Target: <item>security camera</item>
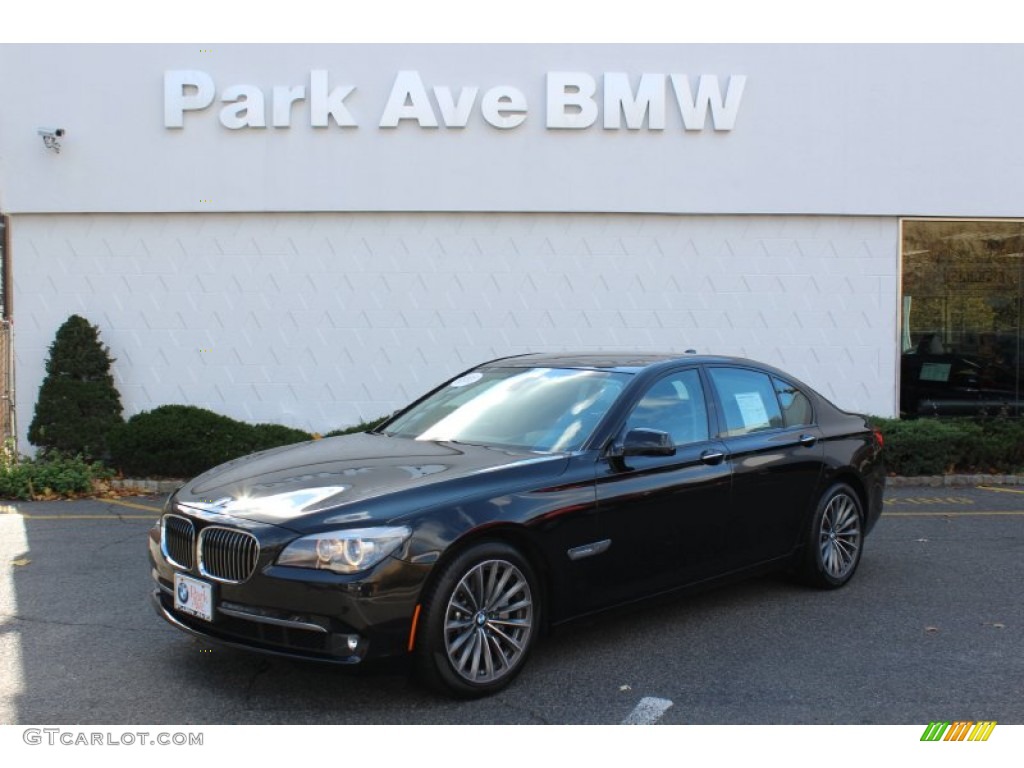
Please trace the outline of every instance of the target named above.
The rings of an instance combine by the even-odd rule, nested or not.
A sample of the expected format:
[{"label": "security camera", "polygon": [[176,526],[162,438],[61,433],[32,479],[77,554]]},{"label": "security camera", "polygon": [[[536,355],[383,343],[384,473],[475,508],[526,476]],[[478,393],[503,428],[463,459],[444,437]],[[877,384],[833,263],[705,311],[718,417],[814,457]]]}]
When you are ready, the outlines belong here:
[{"label": "security camera", "polygon": [[59,141],[65,134],[65,129],[61,128],[38,128],[37,133],[42,137],[45,147],[59,153],[61,146]]}]

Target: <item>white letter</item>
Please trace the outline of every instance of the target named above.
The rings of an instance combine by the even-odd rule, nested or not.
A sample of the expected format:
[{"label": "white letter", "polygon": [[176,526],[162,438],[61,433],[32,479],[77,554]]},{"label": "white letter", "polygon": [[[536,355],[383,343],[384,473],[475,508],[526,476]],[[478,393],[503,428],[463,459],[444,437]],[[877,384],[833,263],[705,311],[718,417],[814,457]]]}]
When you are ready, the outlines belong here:
[{"label": "white letter", "polygon": [[421,127],[438,127],[438,123],[419,75],[417,71],[400,71],[397,76],[380,122],[379,127],[396,127],[401,119],[415,119]]},{"label": "white letter", "polygon": [[[183,111],[188,110],[200,110],[206,108],[213,102],[215,92],[213,79],[205,72],[190,70],[165,71],[164,88],[164,116],[165,128],[183,128]],[[196,91],[188,95],[184,94],[186,88],[192,88]]]},{"label": "white letter", "polygon": [[263,93],[257,86],[249,85],[233,85],[224,90],[221,101],[231,103],[221,109],[220,116],[220,123],[230,129],[234,130],[246,127],[266,127],[265,110]]},{"label": "white letter", "polygon": [[328,74],[326,70],[314,70],[310,72],[311,127],[328,127],[328,118],[332,116],[338,127],[356,127],[357,124],[345,106],[343,101],[355,90],[355,86],[347,85],[339,86],[328,93]]},{"label": "white letter", "polygon": [[715,131],[732,131],[747,77],[743,75],[731,75],[724,103],[721,97],[717,75],[700,75],[696,99],[692,98],[688,75],[671,74],[671,80],[678,103],[685,130],[703,130],[708,107],[710,106]]},{"label": "white letter", "polygon": [[481,104],[481,110],[484,118],[488,123],[497,128],[506,129],[514,128],[522,124],[526,118],[525,114],[527,107],[525,96],[519,89],[509,86],[498,86],[489,90],[484,94]]},{"label": "white letter", "polygon": [[275,86],[273,90],[273,127],[290,127],[291,107],[295,101],[305,100],[305,86],[290,87],[280,86]]},{"label": "white letter", "polygon": [[[547,128],[585,129],[593,124],[597,116],[597,105],[593,98],[596,88],[596,83],[593,77],[585,73],[559,72],[550,72],[547,77]],[[566,113],[566,107],[574,107],[574,112]]]},{"label": "white letter", "polygon": [[604,73],[604,129],[620,129],[620,118],[624,113],[627,128],[633,130],[642,129],[645,113],[649,113],[648,124],[649,130],[663,130],[665,126],[665,76],[661,74],[642,74],[636,96],[632,92],[627,75],[623,73]]},{"label": "white letter", "polygon": [[462,87],[458,102],[454,101],[450,88],[443,86],[433,87],[434,94],[440,109],[445,126],[449,128],[455,127],[464,128],[466,124],[478,91],[478,87]]}]

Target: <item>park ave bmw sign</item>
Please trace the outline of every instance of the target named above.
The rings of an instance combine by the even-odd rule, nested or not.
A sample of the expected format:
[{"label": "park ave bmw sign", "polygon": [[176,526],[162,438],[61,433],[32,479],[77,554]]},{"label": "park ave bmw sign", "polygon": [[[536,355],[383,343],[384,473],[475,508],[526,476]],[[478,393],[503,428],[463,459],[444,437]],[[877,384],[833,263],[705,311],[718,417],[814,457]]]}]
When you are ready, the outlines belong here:
[{"label": "park ave bmw sign", "polygon": [[[647,73],[632,78],[624,72],[604,72],[599,79],[586,72],[555,71],[546,73],[544,125],[548,129],[585,130],[599,123],[606,130],[666,130],[669,111],[677,109],[683,131],[704,131],[709,114],[714,131],[733,130],[746,82],[745,75],[732,75],[723,80],[713,74],[700,75]],[[183,129],[187,123],[210,121],[202,115],[216,112],[220,125],[228,129],[287,129],[300,120],[315,128],[356,128],[371,121],[347,102],[358,89],[355,84],[331,83],[327,70],[311,70],[307,84],[262,86],[251,84],[231,84],[219,87],[210,74],[197,70],[169,70],[164,73],[164,128]],[[405,123],[427,129],[465,129],[474,115],[496,129],[514,129],[526,122],[530,108],[525,91],[512,85],[462,86],[457,91],[445,84],[426,84],[417,70],[398,71],[382,112],[371,118],[379,129],[394,129]]]}]

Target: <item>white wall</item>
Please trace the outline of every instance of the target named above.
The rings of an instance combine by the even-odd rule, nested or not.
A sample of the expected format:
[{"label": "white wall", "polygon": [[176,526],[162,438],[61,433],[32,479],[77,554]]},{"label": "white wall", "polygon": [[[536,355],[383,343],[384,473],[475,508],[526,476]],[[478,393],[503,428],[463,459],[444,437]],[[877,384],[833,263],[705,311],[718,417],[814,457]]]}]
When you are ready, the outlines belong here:
[{"label": "white wall", "polygon": [[191,403],[248,421],[273,421],[322,432],[385,414],[465,367],[507,353],[572,349],[683,350],[742,355],[780,365],[849,409],[889,415],[896,411],[897,220],[880,218],[626,215],[322,214],[17,215],[10,218],[15,295],[17,409],[22,450],[56,328],[73,312],[97,324],[112,353],[126,416],[167,403]]},{"label": "white wall", "polygon": [[[1,45],[0,58],[0,209],[6,212],[331,211],[593,211],[731,214],[1020,216],[1024,189],[1024,99],[1019,98],[1024,45],[214,45]],[[698,75],[716,75],[724,92],[732,74],[747,78],[732,130],[714,130],[710,115],[703,130],[685,131],[671,86],[665,84],[665,130],[605,129],[601,96],[612,72],[626,73],[634,90],[643,74],[687,74],[695,90]],[[420,72],[432,112],[441,112],[433,87],[480,89],[464,128],[424,128],[408,119],[395,128],[379,127],[397,73],[403,69]],[[582,72],[595,78],[599,107],[595,124],[583,130],[547,129],[546,77],[556,71]],[[259,89],[266,99],[264,117],[271,125],[273,87],[304,87],[307,98],[290,109],[291,127],[228,129],[219,120],[226,88],[242,84]],[[185,115],[182,129],[164,125],[164,73],[168,70],[200,70],[214,79],[214,105]],[[330,87],[355,86],[344,103],[358,127],[311,127],[311,73],[327,71]],[[479,108],[486,90],[502,84],[520,89],[528,106],[522,126],[504,130],[487,123]],[[36,131],[40,125],[67,129],[60,155],[46,149]]]}]

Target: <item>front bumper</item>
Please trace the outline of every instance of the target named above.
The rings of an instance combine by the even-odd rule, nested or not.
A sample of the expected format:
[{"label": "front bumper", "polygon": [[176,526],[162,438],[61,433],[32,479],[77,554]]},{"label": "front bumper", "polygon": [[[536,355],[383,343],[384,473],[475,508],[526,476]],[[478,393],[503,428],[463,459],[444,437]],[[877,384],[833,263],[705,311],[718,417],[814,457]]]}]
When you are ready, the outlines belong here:
[{"label": "front bumper", "polygon": [[[243,583],[218,583],[199,574],[195,569],[184,569],[167,561],[161,550],[159,523],[149,534],[149,553],[155,587],[152,596],[156,613],[173,626],[192,635],[229,646],[286,657],[348,665],[357,664],[365,660],[404,654],[408,649],[414,611],[430,567],[389,558],[364,574],[346,576],[330,572],[279,566],[273,562],[283,543],[296,535],[279,529],[245,526],[261,539],[261,556],[255,572]],[[212,584],[213,621],[208,621],[174,609],[174,576],[175,572]]]}]

